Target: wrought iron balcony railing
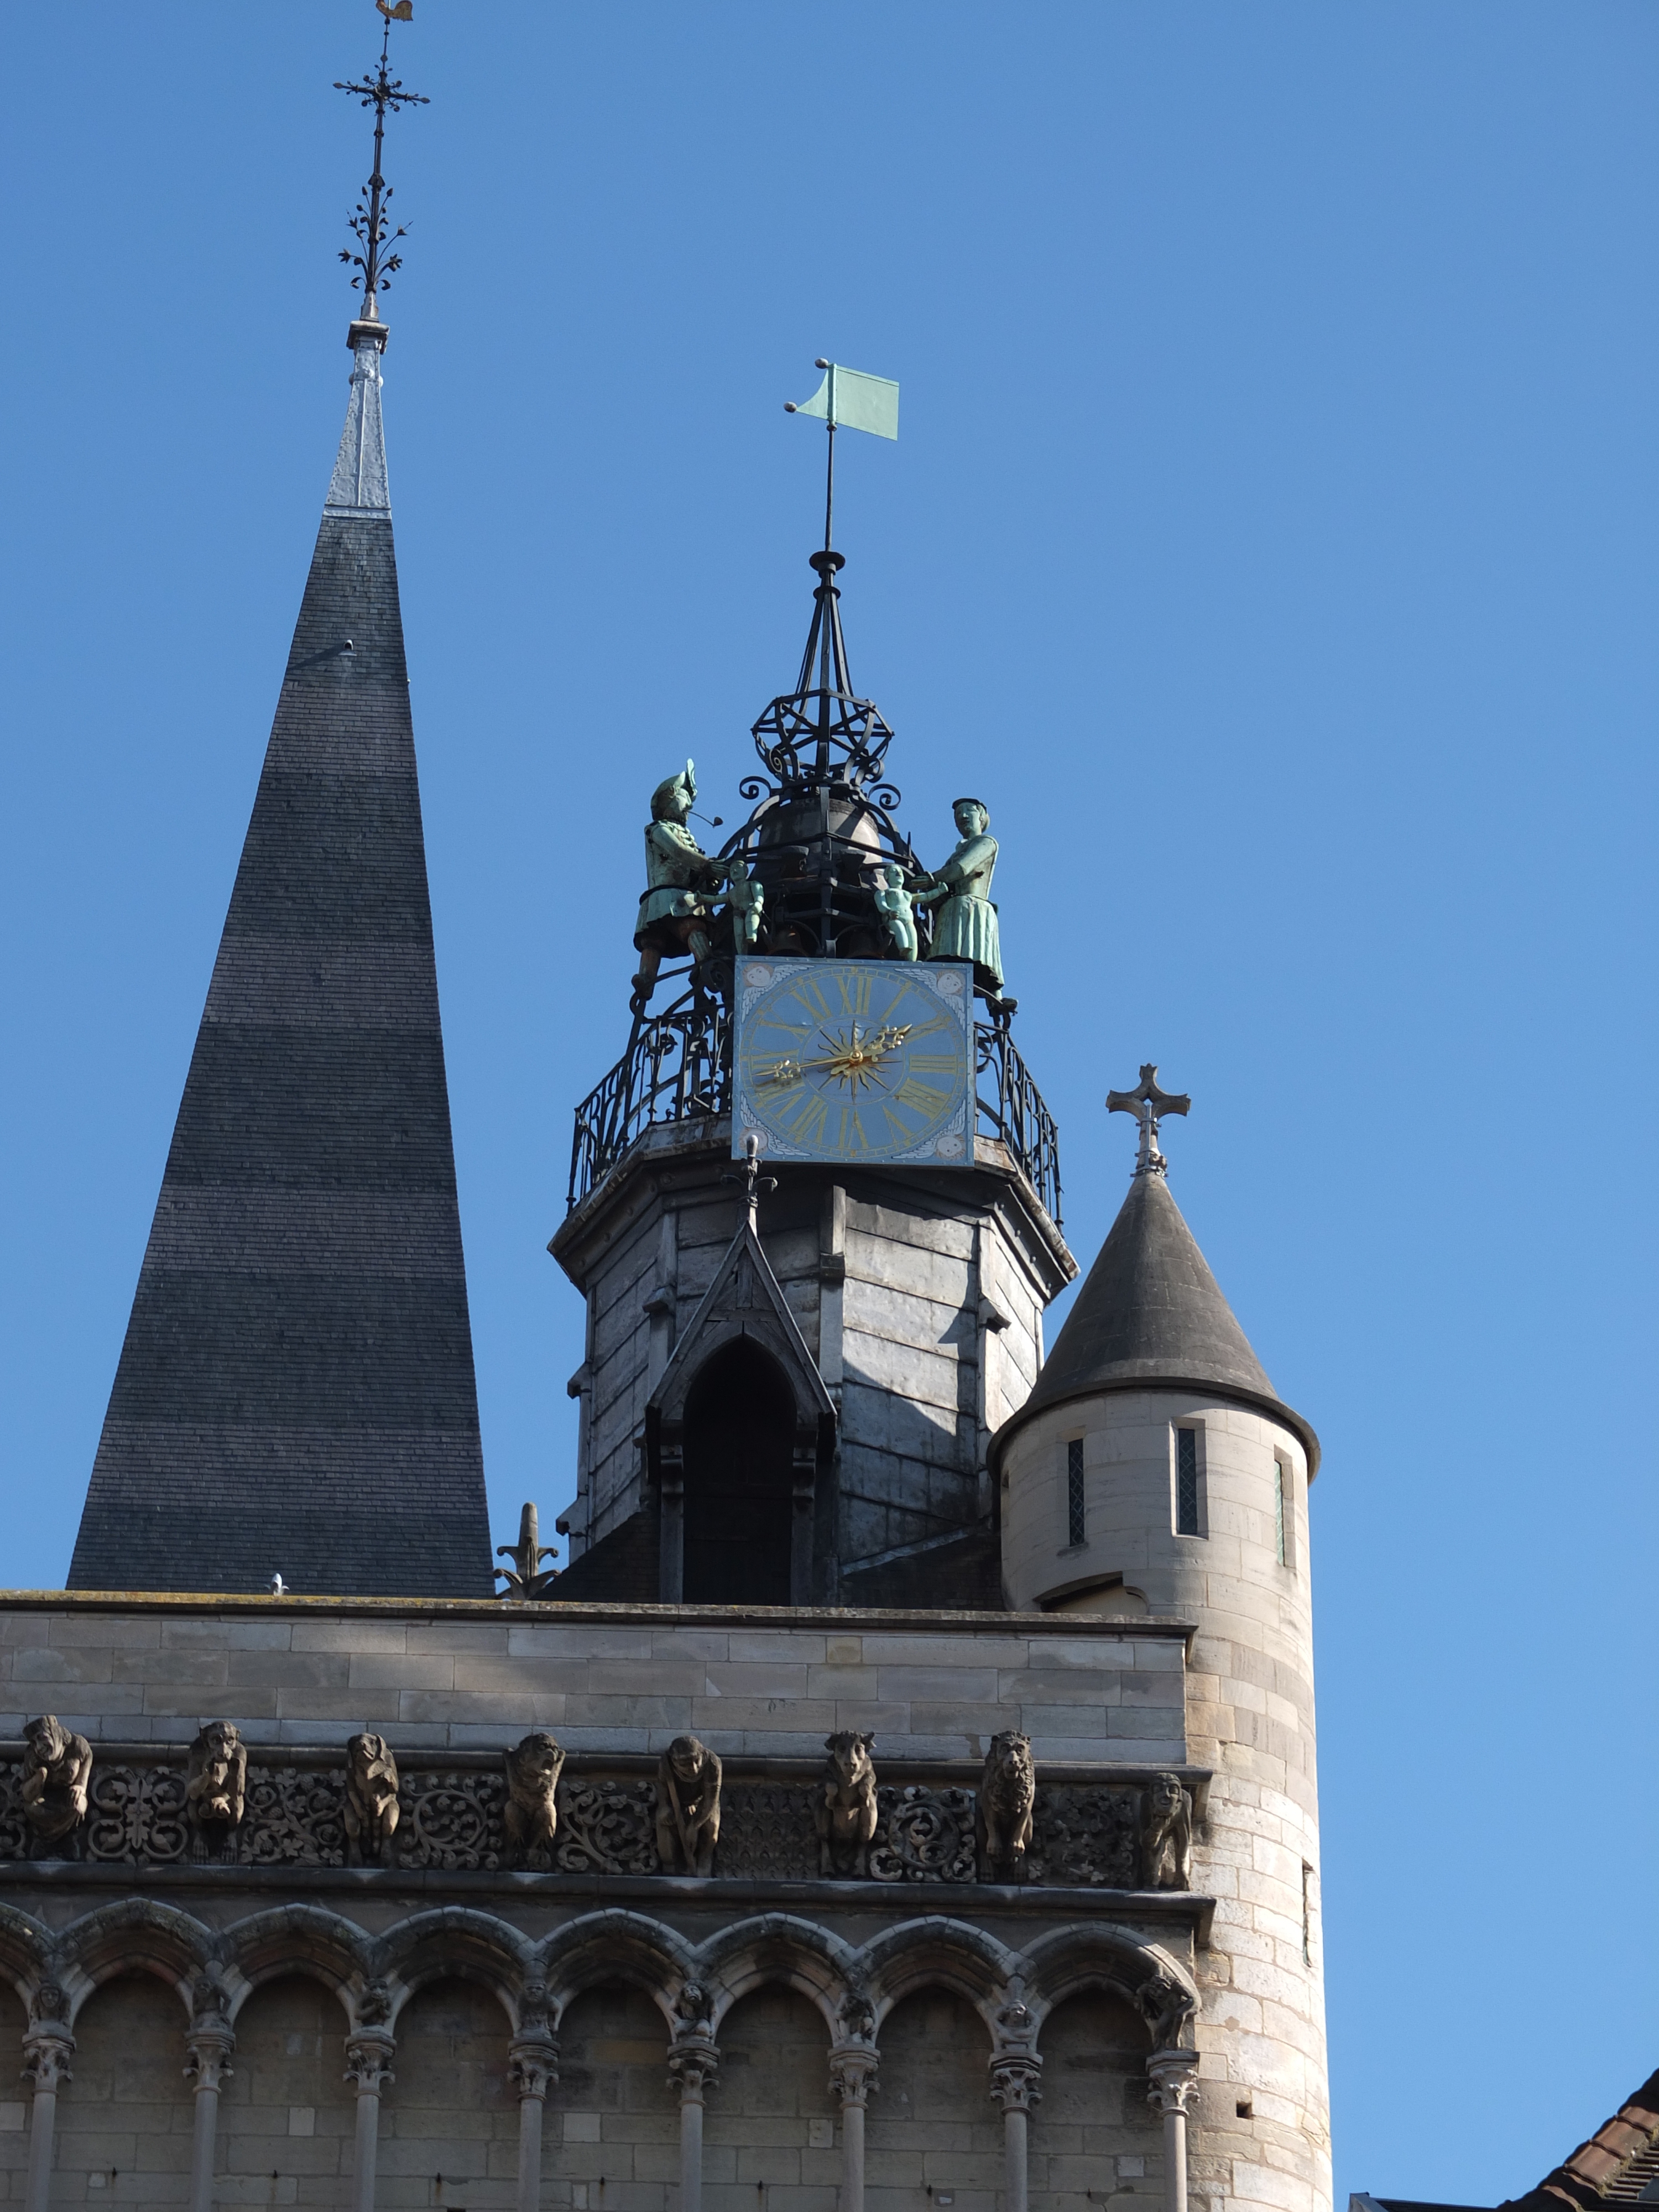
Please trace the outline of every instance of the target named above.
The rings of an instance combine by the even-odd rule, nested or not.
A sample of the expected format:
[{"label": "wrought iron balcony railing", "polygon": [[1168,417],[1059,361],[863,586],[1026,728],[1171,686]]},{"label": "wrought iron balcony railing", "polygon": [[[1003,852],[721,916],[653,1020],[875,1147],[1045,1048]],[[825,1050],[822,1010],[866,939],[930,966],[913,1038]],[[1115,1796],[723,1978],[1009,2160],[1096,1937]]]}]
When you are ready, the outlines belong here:
[{"label": "wrought iron balcony railing", "polygon": [[[731,1024],[724,1008],[713,999],[689,996],[637,1025],[628,1050],[576,1109],[568,1197],[572,1208],[589,1196],[647,1127],[723,1115],[731,1109]],[[1004,1024],[975,1024],[978,1128],[1005,1144],[1058,1228],[1061,1220],[1057,1127]]]}]

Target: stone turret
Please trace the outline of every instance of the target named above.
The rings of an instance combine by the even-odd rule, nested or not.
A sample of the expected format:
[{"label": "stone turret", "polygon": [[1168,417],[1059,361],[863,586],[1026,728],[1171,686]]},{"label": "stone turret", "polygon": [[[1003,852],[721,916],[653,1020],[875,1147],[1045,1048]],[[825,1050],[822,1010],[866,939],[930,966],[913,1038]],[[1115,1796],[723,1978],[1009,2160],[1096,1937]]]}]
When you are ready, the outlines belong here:
[{"label": "stone turret", "polygon": [[1318,1899],[1318,1839],[1307,1487],[1320,1462],[1316,1434],[1274,1392],[1170,1193],[1150,1108],[1143,1104],[1142,1154],[1127,1199],[1030,1397],[998,1432],[989,1455],[1001,1493],[1004,1578],[1010,1605],[1083,1614],[1174,1617],[1193,1625],[1188,1710],[1189,1760],[1213,1771],[1194,1851],[1193,1887],[1217,1899],[1210,1948],[1199,1954],[1202,2004],[1196,2028],[1202,2070],[1193,2133],[1193,2201],[1313,2212],[1330,2202],[1330,2156]]}]

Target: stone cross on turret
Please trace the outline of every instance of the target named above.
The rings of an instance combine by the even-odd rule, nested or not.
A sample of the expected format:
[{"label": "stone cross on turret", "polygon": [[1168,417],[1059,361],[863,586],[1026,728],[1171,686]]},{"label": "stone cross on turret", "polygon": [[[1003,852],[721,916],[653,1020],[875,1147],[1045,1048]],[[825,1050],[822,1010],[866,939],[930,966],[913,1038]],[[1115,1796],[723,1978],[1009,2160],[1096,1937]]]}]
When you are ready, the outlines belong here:
[{"label": "stone cross on turret", "polygon": [[1157,1137],[1160,1119],[1166,1115],[1187,1115],[1191,1102],[1188,1094],[1169,1094],[1161,1090],[1156,1082],[1157,1065],[1142,1064],[1139,1085],[1130,1091],[1110,1091],[1106,1101],[1109,1111],[1124,1111],[1136,1115],[1140,1127],[1140,1143],[1134,1175],[1166,1175],[1167,1163],[1158,1145]]}]

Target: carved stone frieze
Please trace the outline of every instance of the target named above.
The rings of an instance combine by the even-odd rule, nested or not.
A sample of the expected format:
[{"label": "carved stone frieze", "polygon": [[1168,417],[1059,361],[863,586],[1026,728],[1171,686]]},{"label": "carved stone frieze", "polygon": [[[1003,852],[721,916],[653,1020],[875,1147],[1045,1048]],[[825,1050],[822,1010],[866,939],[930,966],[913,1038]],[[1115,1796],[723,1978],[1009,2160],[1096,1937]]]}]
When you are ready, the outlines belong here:
[{"label": "carved stone frieze", "polygon": [[643,1874],[657,1871],[656,1792],[653,1784],[595,1780],[585,1783],[570,1780],[562,1784],[559,1794],[562,1826],[556,1854],[556,1863],[563,1871]]},{"label": "carved stone frieze", "polygon": [[784,1783],[727,1783],[724,1788],[720,1867],[724,1876],[765,1879],[803,1879],[816,1872],[820,1848],[814,1815],[819,1785]]},{"label": "carved stone frieze", "polygon": [[191,1832],[187,1814],[185,1773],[171,1767],[94,1766],[88,1792],[86,1849],[88,1858],[100,1863],[139,1861],[160,1864],[182,1862],[191,1856]]},{"label": "carved stone frieze", "polygon": [[277,1866],[339,1866],[344,1863],[345,1835],[343,1818],[344,1778],[343,1773],[251,1765],[246,1792],[244,1820],[239,1839],[239,1858],[243,1864]]},{"label": "carved stone frieze", "polygon": [[903,1786],[881,1785],[877,1793],[877,1829],[868,1853],[870,1878],[882,1882],[973,1882],[976,1878],[975,1792],[951,1787],[936,1791],[915,1784]]},{"label": "carved stone frieze", "polygon": [[21,1795],[23,1770],[21,1761],[7,1761],[0,1765],[0,1859],[16,1859],[27,1856],[30,1832]]},{"label": "carved stone frieze", "polygon": [[394,1859],[399,1867],[454,1869],[494,1869],[505,1863],[503,1814],[508,1790],[504,1777],[485,1772],[413,1771],[400,1778]]},{"label": "carved stone frieze", "polygon": [[1025,1869],[1027,1879],[1054,1885],[1133,1888],[1138,1881],[1139,1814],[1137,1796],[1133,1790],[1060,1785],[1043,1787],[1036,1798],[1034,1838]]},{"label": "carved stone frieze", "polygon": [[[1067,1887],[1186,1887],[1190,1882],[1191,1797],[1174,1775],[1148,1785],[1042,1784],[1036,1788],[1030,1845],[1023,1854],[992,1857],[986,1840],[1020,1814],[1016,1801],[987,1829],[977,1790],[915,1782],[877,1784],[866,1742],[854,1738],[844,1747],[852,1772],[826,1771],[822,1780],[723,1781],[710,1769],[705,1781],[720,1820],[714,1878],[799,1882],[822,1879],[826,1855],[835,1875],[891,1884],[970,1884],[984,1878]],[[380,1802],[379,1830],[359,1816],[361,1861],[396,1869],[492,1873],[501,1869],[635,1876],[688,1869],[674,1804],[665,1805],[662,1782],[573,1773],[549,1737],[554,1753],[537,1763],[539,1782],[554,1781],[553,1802],[522,1808],[520,1834],[513,1828],[512,1761],[531,1738],[498,1767],[410,1767],[396,1778],[396,1801],[385,1802],[396,1770],[389,1752],[367,1753],[381,1773],[362,1778]],[[253,1749],[240,1779],[241,1821],[192,1820],[185,1753],[176,1746],[150,1762],[136,1756],[106,1765],[94,1759],[77,1842],[91,1862],[179,1867],[202,1861],[255,1868],[342,1866],[348,1862],[348,1765],[265,1765]],[[23,1805],[21,1765],[0,1762],[0,1861],[22,1859],[42,1850]],[[698,1872],[708,1864],[702,1785],[688,1778],[683,1815]]]}]

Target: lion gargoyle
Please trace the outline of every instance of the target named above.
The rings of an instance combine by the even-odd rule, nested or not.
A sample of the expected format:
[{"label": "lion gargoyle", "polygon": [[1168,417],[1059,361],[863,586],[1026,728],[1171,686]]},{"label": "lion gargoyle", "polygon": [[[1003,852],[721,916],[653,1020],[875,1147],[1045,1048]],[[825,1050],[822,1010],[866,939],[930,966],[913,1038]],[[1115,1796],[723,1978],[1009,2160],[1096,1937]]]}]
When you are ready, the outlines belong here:
[{"label": "lion gargoyle", "polygon": [[556,1790],[566,1753],[550,1733],[532,1732],[504,1755],[507,1796],[503,1814],[505,1832],[515,1862],[521,1866],[545,1869],[553,1867],[553,1849],[558,1819]]},{"label": "lion gargoyle", "polygon": [[1191,1884],[1192,1800],[1176,1774],[1155,1775],[1144,1794],[1140,1832],[1142,1886],[1148,1889],[1187,1890]]},{"label": "lion gargoyle", "polygon": [[93,1752],[86,1737],[65,1729],[55,1716],[46,1715],[26,1723],[23,1732],[25,1744],[20,1797],[31,1834],[31,1856],[80,1858],[79,1830],[86,1817]]},{"label": "lion gargoyle", "polygon": [[343,1813],[348,1864],[389,1867],[392,1864],[392,1838],[399,1820],[398,1777],[394,1756],[381,1735],[366,1732],[350,1737],[346,1747],[347,1772]]},{"label": "lion gargoyle", "polygon": [[1032,1838],[1036,1792],[1035,1770],[1029,1737],[1013,1730],[994,1735],[986,1755],[977,1800],[976,1821],[981,1872],[986,1880],[1018,1880]]},{"label": "lion gargoyle", "polygon": [[829,1757],[814,1808],[819,1844],[820,1875],[862,1878],[867,1872],[869,1848],[878,1824],[877,1783],[872,1755],[874,1735],[842,1730],[825,1740]]},{"label": "lion gargoyle", "polygon": [[692,1735],[676,1737],[659,1761],[655,1815],[656,1849],[663,1871],[705,1877],[710,1876],[720,1831],[722,1768],[720,1759]]},{"label": "lion gargoyle", "polygon": [[197,1857],[219,1856],[233,1844],[244,1816],[247,1753],[235,1724],[217,1720],[205,1723],[189,1748],[185,1801]]}]

